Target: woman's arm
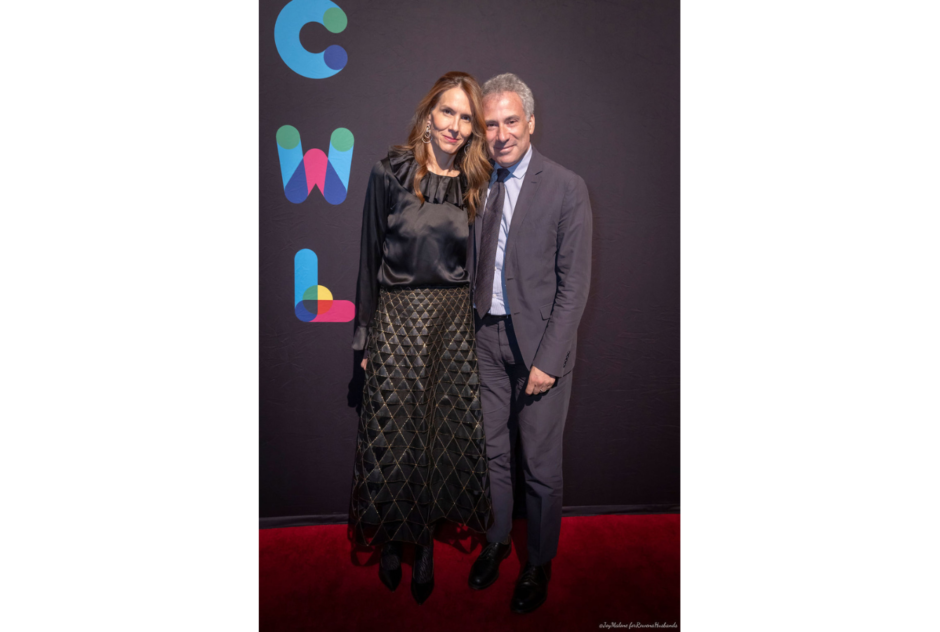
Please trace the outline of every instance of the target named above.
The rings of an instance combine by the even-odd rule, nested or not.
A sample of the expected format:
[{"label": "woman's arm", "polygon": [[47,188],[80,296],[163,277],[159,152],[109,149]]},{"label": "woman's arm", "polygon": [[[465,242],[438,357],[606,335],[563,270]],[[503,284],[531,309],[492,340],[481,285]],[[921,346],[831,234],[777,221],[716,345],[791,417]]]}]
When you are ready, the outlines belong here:
[{"label": "woman's arm", "polygon": [[377,304],[379,287],[377,276],[382,260],[382,251],[387,226],[386,171],[381,161],[372,168],[364,203],[360,252],[360,263],[357,285],[356,308],[356,328],[352,348],[358,350],[364,350],[368,344],[369,330]]}]

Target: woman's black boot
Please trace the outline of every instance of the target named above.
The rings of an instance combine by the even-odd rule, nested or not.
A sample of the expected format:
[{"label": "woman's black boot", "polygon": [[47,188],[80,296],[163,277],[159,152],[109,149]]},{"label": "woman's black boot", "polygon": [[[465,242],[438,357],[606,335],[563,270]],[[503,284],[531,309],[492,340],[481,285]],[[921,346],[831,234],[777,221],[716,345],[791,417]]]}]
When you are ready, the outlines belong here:
[{"label": "woman's black boot", "polygon": [[403,549],[401,542],[390,541],[385,544],[382,549],[379,565],[379,577],[383,584],[391,591],[395,591],[400,582],[402,576],[401,561]]},{"label": "woman's black boot", "polygon": [[415,555],[411,587],[411,591],[414,598],[418,604],[423,604],[431,594],[434,587],[433,564],[433,548],[434,542],[432,537],[430,545],[426,547],[418,545],[415,546]]}]

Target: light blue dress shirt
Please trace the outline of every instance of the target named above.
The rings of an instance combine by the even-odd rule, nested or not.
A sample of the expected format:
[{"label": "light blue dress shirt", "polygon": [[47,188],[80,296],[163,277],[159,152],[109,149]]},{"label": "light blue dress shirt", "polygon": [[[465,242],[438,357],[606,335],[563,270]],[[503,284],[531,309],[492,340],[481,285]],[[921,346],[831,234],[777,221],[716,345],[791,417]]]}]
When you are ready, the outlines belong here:
[{"label": "light blue dress shirt", "polygon": [[[509,313],[504,267],[505,250],[512,218],[514,210],[532,154],[531,144],[524,156],[514,165],[509,167],[510,175],[505,182],[506,190],[497,247],[494,272],[492,301],[489,313],[495,315],[504,315]],[[487,198],[493,191],[500,165],[494,163],[494,168],[487,194]]]}]

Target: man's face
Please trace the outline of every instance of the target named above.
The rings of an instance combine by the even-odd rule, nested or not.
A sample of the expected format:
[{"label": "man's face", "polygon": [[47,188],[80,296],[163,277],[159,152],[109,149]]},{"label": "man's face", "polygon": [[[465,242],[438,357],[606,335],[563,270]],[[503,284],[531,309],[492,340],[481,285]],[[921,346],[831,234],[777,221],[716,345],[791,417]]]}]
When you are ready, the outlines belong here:
[{"label": "man's face", "polygon": [[500,167],[510,167],[520,160],[528,150],[531,142],[530,138],[535,126],[534,114],[526,121],[521,98],[514,91],[487,95],[483,102],[486,125],[487,143],[490,155]]}]

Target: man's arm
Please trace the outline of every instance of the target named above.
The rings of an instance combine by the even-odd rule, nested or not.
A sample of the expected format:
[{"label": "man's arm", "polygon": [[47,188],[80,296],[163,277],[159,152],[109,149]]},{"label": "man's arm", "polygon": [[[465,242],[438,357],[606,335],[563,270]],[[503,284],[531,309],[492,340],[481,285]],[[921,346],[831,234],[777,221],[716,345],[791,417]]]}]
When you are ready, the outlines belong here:
[{"label": "man's arm", "polygon": [[592,230],[592,213],[587,188],[582,178],[575,174],[563,201],[560,216],[557,239],[556,270],[557,285],[553,311],[535,356],[529,382],[544,383],[534,371],[558,377],[562,375],[570,347],[584,310],[589,290],[591,270]]}]

